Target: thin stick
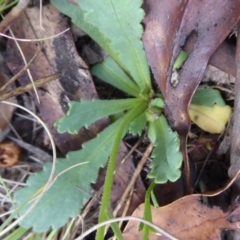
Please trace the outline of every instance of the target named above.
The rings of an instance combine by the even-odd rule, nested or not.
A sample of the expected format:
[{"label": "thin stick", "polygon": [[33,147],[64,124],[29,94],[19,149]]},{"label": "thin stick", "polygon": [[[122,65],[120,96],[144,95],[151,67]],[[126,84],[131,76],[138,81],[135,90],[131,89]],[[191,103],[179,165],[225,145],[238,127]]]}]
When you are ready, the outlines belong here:
[{"label": "thin stick", "polygon": [[136,181],[136,180],[140,173],[151,152],[153,148],[153,144],[151,142],[147,148],[143,155],[143,156],[138,165],[125,191],[124,192],[122,197],[118,204],[113,213],[113,214],[115,217],[122,206],[125,200],[125,199],[133,187]]},{"label": "thin stick", "polygon": [[[127,212],[130,206],[130,204],[134,190],[133,188],[132,188],[129,195],[128,194],[128,198],[126,202],[125,207],[121,216],[121,217],[125,217],[127,214]],[[120,222],[119,223],[119,228],[121,228],[123,223],[122,221]]]},{"label": "thin stick", "polygon": [[[35,87],[33,78],[30,70],[27,67],[27,70],[26,70],[28,74],[30,80],[33,85],[33,89],[36,95],[36,97],[39,104],[40,102],[40,101],[39,97],[37,93],[36,87]],[[14,41],[18,49],[23,61],[25,66],[27,66],[27,63],[26,58],[17,40],[15,39],[14,40]],[[15,36],[11,29],[9,27],[9,31],[12,36],[13,37],[15,38]]]},{"label": "thin stick", "polygon": [[137,148],[140,144],[142,141],[144,136],[142,135],[139,139],[134,145],[135,146],[132,146],[128,144],[131,148],[130,150],[124,158],[122,159],[121,164],[123,164],[132,154]]},{"label": "thin stick", "polygon": [[37,57],[41,50],[41,48],[39,48],[37,52],[36,52],[32,58],[23,69],[22,69],[14,76],[3,86],[0,89],[0,93],[2,92],[9,86],[14,82],[15,82],[17,78],[18,78],[25,72],[36,57]]},{"label": "thin stick", "polygon": [[[29,84],[22,86],[13,91],[8,92],[0,96],[0,101],[2,101],[14,96],[16,96],[26,92],[30,90],[32,90],[33,86],[32,83],[29,83]],[[56,73],[51,75],[40,79],[36,81],[34,81],[35,87],[41,87],[43,84],[59,78],[60,77],[60,73]]]},{"label": "thin stick", "polygon": [[33,39],[29,39],[17,38],[13,36],[12,37],[8,35],[1,33],[0,32],[0,36],[2,36],[9,39],[14,40],[21,42],[41,42],[47,40],[52,39],[61,35],[70,30],[70,28],[68,28],[66,29],[61,32],[54,35],[42,38]]}]

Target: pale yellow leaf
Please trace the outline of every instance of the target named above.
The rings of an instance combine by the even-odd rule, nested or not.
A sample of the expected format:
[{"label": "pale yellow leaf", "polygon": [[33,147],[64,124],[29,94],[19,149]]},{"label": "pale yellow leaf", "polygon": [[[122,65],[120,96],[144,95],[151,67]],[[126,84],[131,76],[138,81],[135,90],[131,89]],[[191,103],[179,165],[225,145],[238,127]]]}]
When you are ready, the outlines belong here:
[{"label": "pale yellow leaf", "polygon": [[203,130],[210,133],[217,134],[221,133],[224,130],[225,126],[229,119],[232,112],[232,111],[231,107],[227,105],[225,106],[219,106],[215,104],[213,107],[208,107],[203,105],[199,105],[191,104],[189,108],[189,114],[192,121],[193,122],[199,127]]}]

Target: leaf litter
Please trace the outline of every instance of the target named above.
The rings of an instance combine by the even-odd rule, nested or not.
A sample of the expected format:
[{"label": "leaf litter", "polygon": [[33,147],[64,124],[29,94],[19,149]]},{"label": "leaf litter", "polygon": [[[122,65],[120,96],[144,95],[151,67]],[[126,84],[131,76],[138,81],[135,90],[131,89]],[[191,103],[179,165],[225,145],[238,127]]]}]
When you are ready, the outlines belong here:
[{"label": "leaf litter", "polygon": [[[218,217],[222,218],[222,222],[218,225],[221,226],[223,226],[228,228],[232,227],[231,223],[229,226],[229,222],[226,221],[227,216],[229,216],[232,214],[228,215],[226,214],[221,212],[220,210],[214,209],[214,210],[212,213],[214,212]],[[198,209],[204,208],[197,200],[195,197],[189,197],[191,205],[192,204]],[[183,200],[183,202],[188,203],[188,202],[185,197],[179,200],[179,201]],[[211,229],[212,233],[212,240],[214,237],[215,231]],[[210,212],[209,208],[205,207],[207,208],[205,209],[207,213],[211,213]],[[214,223],[213,226],[217,226],[217,221],[213,220]],[[185,208],[181,207],[179,211],[180,212],[184,212],[183,209]],[[171,91],[175,92],[174,91],[176,90],[169,90],[168,95],[170,96]],[[230,32],[231,31],[231,27],[228,26],[228,29],[226,29]],[[173,11],[173,12],[176,10],[172,10],[171,9],[167,10],[170,12]],[[177,213],[174,213],[174,218],[176,218]],[[153,63],[152,65],[150,62],[151,67],[154,69]],[[173,96],[178,96],[178,94],[174,93]],[[149,8],[146,8],[147,9],[146,12],[148,14]],[[173,36],[173,33],[170,33],[169,36]],[[34,69],[40,65],[36,63],[36,67]],[[161,90],[162,90],[164,94],[164,86]],[[170,58],[169,61],[168,59],[170,65],[170,62],[172,62]],[[189,4],[193,3],[191,2],[193,1],[189,1]],[[171,54],[167,56],[171,58]],[[46,90],[50,91],[50,87]],[[178,229],[180,228],[176,228],[176,226],[175,225],[175,229]],[[49,66],[52,66],[52,64],[49,64]],[[167,65],[163,65],[163,67],[165,66],[169,66]],[[190,200],[193,200],[193,204]],[[46,111],[46,109],[41,111]],[[197,234],[193,232],[192,234]],[[155,76],[156,80],[158,79]],[[52,88],[55,89],[55,86]],[[43,62],[45,61],[47,60],[43,60]],[[234,225],[235,227],[238,225]],[[188,238],[186,239],[190,239],[192,238]],[[209,11],[208,9],[206,12]],[[202,48],[204,48],[203,45]],[[33,50],[32,54],[34,52]],[[176,117],[175,121],[177,119]],[[198,128],[197,131],[199,131]],[[195,204],[197,205],[195,206],[194,204]],[[168,7],[170,8],[169,5]],[[106,124],[105,122],[104,125]],[[176,204],[178,203],[177,201]],[[163,219],[165,218],[160,218]],[[147,0],[146,2],[148,2]],[[147,6],[149,7],[149,5]],[[148,17],[148,15],[146,16]],[[95,92],[94,94],[96,94]],[[162,224],[161,226],[163,226]],[[145,47],[146,49],[146,46]],[[201,49],[201,46],[200,47]],[[31,55],[31,52],[30,53]],[[197,60],[197,57],[196,58]],[[10,65],[11,67],[11,64]],[[13,68],[12,69],[13,71]],[[45,71],[44,72],[45,74]],[[154,71],[153,72],[154,74]],[[64,109],[63,110],[64,112]],[[191,130],[192,132],[192,129]],[[61,142],[60,143],[61,145]],[[221,225],[222,224],[224,225]],[[137,230],[137,227],[136,228]],[[184,236],[185,238],[185,235]],[[194,235],[193,236],[194,238]]]}]

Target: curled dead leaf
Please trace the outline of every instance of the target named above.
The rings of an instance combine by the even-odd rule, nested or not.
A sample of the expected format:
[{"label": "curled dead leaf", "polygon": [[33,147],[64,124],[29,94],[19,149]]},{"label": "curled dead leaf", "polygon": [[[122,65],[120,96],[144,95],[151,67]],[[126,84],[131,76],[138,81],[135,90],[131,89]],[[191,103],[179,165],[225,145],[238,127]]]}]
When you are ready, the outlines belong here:
[{"label": "curled dead leaf", "polygon": [[5,168],[10,167],[18,163],[20,157],[21,151],[19,146],[12,142],[5,142],[0,144],[0,167],[1,167]]}]

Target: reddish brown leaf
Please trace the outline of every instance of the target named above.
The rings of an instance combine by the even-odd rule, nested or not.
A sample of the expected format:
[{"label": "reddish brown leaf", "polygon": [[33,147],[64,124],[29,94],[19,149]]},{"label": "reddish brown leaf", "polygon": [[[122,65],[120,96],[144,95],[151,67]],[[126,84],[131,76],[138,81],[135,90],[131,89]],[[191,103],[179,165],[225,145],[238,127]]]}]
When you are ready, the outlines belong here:
[{"label": "reddish brown leaf", "polygon": [[[220,47],[216,50],[209,60],[209,64],[210,64],[221,70],[226,73],[234,77],[236,77],[236,64],[235,59],[236,51],[236,47],[230,44],[223,42]],[[191,53],[193,49],[197,39],[197,34],[193,35],[187,39],[186,43],[183,48],[183,50],[189,53]]]},{"label": "reddish brown leaf", "polygon": [[[146,17],[144,21],[146,28],[143,39],[148,59],[155,78],[165,98],[166,106],[166,114],[170,124],[180,134],[181,146],[185,162],[185,171],[188,187],[188,192],[191,192],[189,166],[186,148],[186,139],[190,124],[190,119],[188,113],[188,108],[191,98],[202,78],[210,58],[217,48],[223,41],[238,21],[240,14],[240,6],[239,1],[235,0],[228,1],[222,0],[217,2],[213,0],[207,1],[197,1],[193,0],[185,1],[175,1],[171,3],[167,0],[160,1],[146,0],[145,11],[146,9]],[[193,50],[184,65],[179,77],[179,82],[171,82],[171,73],[173,64],[181,49],[190,35],[197,35],[197,39]]]},{"label": "reddish brown leaf", "polygon": [[[175,237],[179,239],[185,239],[189,240],[193,239],[204,240],[209,239],[213,240],[216,239],[220,240],[220,233],[222,229],[236,228],[238,226],[237,222],[232,223],[234,218],[239,215],[239,206],[232,212],[225,213],[217,207],[211,208],[199,202],[198,196],[190,196],[184,197],[164,207],[156,208],[152,207],[152,215],[153,223],[160,227]],[[138,229],[139,223],[135,221],[129,221],[124,231],[124,240],[135,240],[142,239],[142,232],[139,232]],[[137,208],[133,214],[133,216],[142,218],[144,209],[144,203]],[[158,240],[167,239],[169,238],[162,237],[151,232],[149,239],[152,240]]]},{"label": "reddish brown leaf", "polygon": [[171,64],[173,48],[175,43],[174,40],[178,31],[184,12],[186,6],[188,1],[173,1],[164,0],[160,2],[152,0],[146,0],[143,5],[146,15],[144,22],[146,27],[144,32],[143,39],[144,45],[146,52],[149,64],[156,80],[162,92],[165,96],[167,77],[169,74],[169,68]]}]

